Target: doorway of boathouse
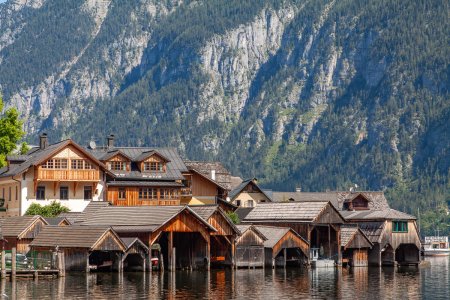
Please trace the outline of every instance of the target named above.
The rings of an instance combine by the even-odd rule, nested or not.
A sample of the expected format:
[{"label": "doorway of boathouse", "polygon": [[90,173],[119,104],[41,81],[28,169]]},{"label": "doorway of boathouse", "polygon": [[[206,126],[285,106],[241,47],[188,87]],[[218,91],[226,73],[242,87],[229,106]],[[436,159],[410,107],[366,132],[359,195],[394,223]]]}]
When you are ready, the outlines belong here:
[{"label": "doorway of boathouse", "polygon": [[209,267],[209,244],[199,232],[162,232],[159,238],[156,242],[160,245],[163,261],[159,263],[164,264],[164,269],[203,269]]}]

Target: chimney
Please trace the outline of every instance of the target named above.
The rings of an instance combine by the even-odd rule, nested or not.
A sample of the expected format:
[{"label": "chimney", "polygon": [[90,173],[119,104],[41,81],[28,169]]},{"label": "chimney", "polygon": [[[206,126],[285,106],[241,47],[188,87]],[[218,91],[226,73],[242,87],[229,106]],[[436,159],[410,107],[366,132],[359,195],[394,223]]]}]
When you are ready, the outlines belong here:
[{"label": "chimney", "polygon": [[211,172],[211,178],[212,180],[216,180],[216,170],[212,169]]},{"label": "chimney", "polygon": [[46,133],[42,133],[39,138],[39,146],[42,151],[44,149],[47,148],[48,144],[48,138]]},{"label": "chimney", "polygon": [[301,187],[297,187],[296,186],[295,191],[299,193],[300,191],[301,193]]},{"label": "chimney", "polygon": [[110,149],[114,148],[114,135],[112,134],[108,136],[107,139],[107,149]]}]

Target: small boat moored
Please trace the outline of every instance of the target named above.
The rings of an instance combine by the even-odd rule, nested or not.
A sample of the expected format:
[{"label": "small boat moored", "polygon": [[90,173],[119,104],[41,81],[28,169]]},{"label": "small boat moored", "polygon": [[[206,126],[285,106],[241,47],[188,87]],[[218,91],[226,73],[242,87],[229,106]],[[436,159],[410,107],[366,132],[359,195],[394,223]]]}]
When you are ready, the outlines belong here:
[{"label": "small boat moored", "polygon": [[423,245],[423,250],[424,256],[448,256],[450,255],[450,251],[448,237],[446,236],[443,237],[439,236],[428,236],[426,237],[425,238],[425,242]]}]

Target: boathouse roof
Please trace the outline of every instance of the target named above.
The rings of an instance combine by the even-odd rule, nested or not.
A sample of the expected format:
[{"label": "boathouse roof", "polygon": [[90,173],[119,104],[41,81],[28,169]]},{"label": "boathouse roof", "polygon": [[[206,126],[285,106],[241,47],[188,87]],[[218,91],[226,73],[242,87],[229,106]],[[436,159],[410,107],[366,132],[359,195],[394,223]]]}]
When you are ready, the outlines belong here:
[{"label": "boathouse roof", "polygon": [[265,236],[267,240],[264,243],[264,247],[269,248],[273,248],[282,238],[286,236],[287,233],[291,232],[297,237],[303,241],[304,243],[309,244],[308,242],[292,229],[290,228],[285,227],[265,226],[256,225],[255,228]]},{"label": "boathouse roof", "polygon": [[126,246],[124,243],[110,227],[100,226],[81,226],[78,225],[74,226],[47,226],[41,230],[41,231],[30,245],[34,247],[53,247],[76,248],[84,248],[95,249],[105,238],[109,238],[110,243],[102,247],[102,250],[117,250],[126,251]]},{"label": "boathouse roof", "polygon": [[72,223],[65,217],[46,217],[45,219],[48,224],[51,225],[59,225],[63,223],[67,224],[65,225],[69,225]]},{"label": "boathouse roof", "polygon": [[206,221],[210,222],[210,218],[215,214],[218,214],[222,220],[224,220],[232,229],[235,233],[239,234],[240,232],[238,228],[236,226],[225,213],[222,208],[221,209],[219,205],[195,205],[191,206],[188,206]]},{"label": "boathouse roof", "polygon": [[372,244],[370,240],[364,233],[364,232],[359,229],[357,224],[346,224],[341,226],[341,246],[345,248],[363,248],[372,247]]},{"label": "boathouse roof", "polygon": [[80,224],[83,225],[95,225],[112,226],[114,230],[122,232],[123,231],[143,231],[147,232],[156,230],[168,222],[183,211],[186,211],[194,216],[202,223],[211,230],[216,231],[214,227],[201,217],[193,210],[187,206],[131,206],[127,207],[121,206],[109,206],[99,210],[92,214],[87,214],[85,221]]},{"label": "boathouse roof", "polygon": [[367,236],[371,243],[374,243],[379,242],[381,236],[384,230],[385,224],[385,222],[362,222],[358,224],[361,231]]},{"label": "boathouse roof", "polygon": [[388,209],[378,210],[373,210],[351,211],[341,211],[341,213],[345,219],[350,221],[359,220],[414,220],[417,218],[413,216],[393,209],[389,208]]},{"label": "boathouse roof", "polygon": [[384,195],[383,191],[367,191],[355,192],[343,191],[321,192],[275,192],[275,190],[272,194],[273,202],[286,202],[319,201],[327,201],[331,202],[336,209],[341,210],[343,209],[343,204],[347,201],[356,197],[360,195],[366,198],[369,202],[369,208],[377,210],[388,209],[389,207],[387,200]]},{"label": "boathouse roof", "polygon": [[0,228],[1,236],[4,237],[27,238],[32,238],[35,236],[27,236],[28,231],[32,235],[40,230],[35,231],[32,229],[36,226],[48,225],[46,220],[40,216],[15,216],[13,217],[6,217],[0,219]]},{"label": "boathouse roof", "polygon": [[344,220],[338,211],[332,206],[330,202],[322,201],[314,201],[310,202],[298,202],[276,203],[260,203],[245,217],[244,222],[289,222],[312,223],[344,223]]}]

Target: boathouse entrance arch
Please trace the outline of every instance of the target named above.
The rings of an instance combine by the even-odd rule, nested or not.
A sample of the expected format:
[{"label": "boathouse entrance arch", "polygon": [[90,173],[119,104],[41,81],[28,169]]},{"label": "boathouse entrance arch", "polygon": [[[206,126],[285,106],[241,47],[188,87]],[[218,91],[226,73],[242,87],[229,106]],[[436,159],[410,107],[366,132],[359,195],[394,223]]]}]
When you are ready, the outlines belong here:
[{"label": "boathouse entrance arch", "polygon": [[420,260],[420,259],[419,255],[420,251],[415,244],[400,244],[395,251],[395,260],[398,264],[402,265],[413,264],[418,264]]},{"label": "boathouse entrance arch", "polygon": [[169,270],[182,269],[193,269],[210,268],[210,232],[215,230],[208,223],[204,222],[190,211],[184,210],[167,222],[161,226],[151,234],[150,243],[150,247],[157,242],[161,248],[162,262],[163,267]]}]

